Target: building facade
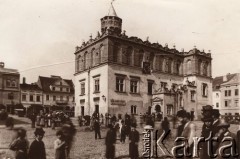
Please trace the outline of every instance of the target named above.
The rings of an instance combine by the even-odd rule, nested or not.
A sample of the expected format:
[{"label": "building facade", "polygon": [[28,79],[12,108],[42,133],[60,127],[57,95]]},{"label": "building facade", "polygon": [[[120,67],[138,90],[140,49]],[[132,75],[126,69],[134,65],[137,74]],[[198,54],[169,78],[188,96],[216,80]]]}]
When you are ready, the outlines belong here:
[{"label": "building facade", "polygon": [[44,108],[45,111],[47,112],[51,110],[58,110],[69,111],[74,109],[75,104],[74,89],[74,85],[72,81],[73,80],[65,79],[61,78],[60,76],[56,76],[46,77],[39,76],[37,83],[36,83],[38,86],[42,91],[42,104]]},{"label": "building facade", "polygon": [[118,17],[111,3],[109,14],[101,19],[101,32],[94,38],[91,37],[87,42],[83,42],[82,46],[76,47],[75,56],[75,94],[76,104],[75,115],[90,115],[95,111],[103,114],[107,113],[114,114],[136,114],[148,112],[162,112],[164,116],[174,116],[179,107],[183,107],[188,111],[194,110],[196,118],[200,117],[202,105],[212,104],[211,90],[212,92],[211,63],[212,59],[210,53],[206,53],[195,48],[187,52],[179,51],[175,48],[169,48],[167,45],[163,46],[157,43],[150,43],[147,39],[144,41],[137,37],[128,37],[125,31],[122,31],[122,19]]},{"label": "building facade", "polygon": [[19,70],[6,68],[5,67],[3,62],[0,62],[0,105],[8,111],[6,112],[13,113],[14,113],[14,107],[20,103],[20,82],[19,84],[20,76],[20,75],[18,71]]},{"label": "building facade", "polygon": [[36,114],[40,112],[40,110],[43,110],[43,93],[41,89],[36,83],[28,84],[26,83],[25,78],[23,78],[23,82],[24,83],[20,84],[20,89],[21,103],[26,109],[26,114],[29,115],[33,113],[37,113]]},{"label": "building facade", "polygon": [[240,97],[239,93],[240,85],[240,74],[238,73],[234,73],[236,74],[228,74],[224,76],[220,76],[213,79],[213,104],[215,108],[220,110],[220,114],[223,115],[240,115],[240,108],[239,103]]}]

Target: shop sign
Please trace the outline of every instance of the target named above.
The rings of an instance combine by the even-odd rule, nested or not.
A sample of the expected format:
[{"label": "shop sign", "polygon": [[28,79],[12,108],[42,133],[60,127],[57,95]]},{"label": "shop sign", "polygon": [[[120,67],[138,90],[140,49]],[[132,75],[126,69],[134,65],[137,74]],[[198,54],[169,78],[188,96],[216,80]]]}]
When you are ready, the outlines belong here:
[{"label": "shop sign", "polygon": [[124,106],[126,105],[126,101],[125,100],[121,100],[111,99],[111,105],[115,105]]}]

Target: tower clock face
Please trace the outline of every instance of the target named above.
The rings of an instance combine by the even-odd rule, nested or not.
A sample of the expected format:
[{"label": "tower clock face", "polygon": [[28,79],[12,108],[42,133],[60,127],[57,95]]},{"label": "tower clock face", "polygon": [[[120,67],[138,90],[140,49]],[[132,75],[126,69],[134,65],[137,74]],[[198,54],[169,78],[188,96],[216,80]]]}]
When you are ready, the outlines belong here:
[{"label": "tower clock face", "polygon": [[143,73],[146,74],[151,74],[151,72],[150,63],[148,62],[143,62]]}]

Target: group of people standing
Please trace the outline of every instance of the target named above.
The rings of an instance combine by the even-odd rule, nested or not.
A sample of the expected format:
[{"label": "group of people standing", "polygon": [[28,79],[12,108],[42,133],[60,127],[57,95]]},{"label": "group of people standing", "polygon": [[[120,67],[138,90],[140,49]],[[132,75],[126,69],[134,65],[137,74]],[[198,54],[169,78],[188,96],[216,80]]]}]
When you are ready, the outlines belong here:
[{"label": "group of people standing", "polygon": [[[15,159],[47,159],[46,154],[45,145],[43,141],[42,140],[45,134],[45,132],[42,127],[37,127],[34,132],[34,140],[29,147],[29,143],[27,139],[27,131],[23,128],[15,128],[13,129],[14,133],[14,136],[12,141],[10,144],[9,149],[13,151]],[[68,158],[70,154],[70,150],[74,139],[74,136],[76,132],[76,130],[73,124],[70,120],[67,120],[56,133],[56,135],[57,139],[53,143],[55,151],[55,159],[66,159]]]},{"label": "group of people standing", "polygon": [[[203,119],[202,117],[203,124],[202,128],[201,135],[204,139],[204,140],[200,142],[200,149],[198,154],[200,155],[200,159],[210,159],[212,158],[223,159],[225,154],[229,154],[231,155],[226,158],[231,159],[238,159],[238,156],[236,156],[237,152],[240,152],[239,148],[240,140],[240,131],[238,131],[238,138],[234,133],[229,130],[230,124],[224,119],[220,118],[220,114],[218,109],[213,109],[212,106],[203,106]],[[193,140],[196,135],[197,128],[194,122],[191,121],[191,114],[185,110],[181,110],[177,112],[177,116],[178,120],[181,124],[178,126],[177,130],[176,137],[184,137],[187,141],[187,143],[185,143],[185,149],[189,155],[190,156],[182,155],[184,154],[182,149],[178,151],[177,152],[177,157],[180,158],[187,159],[192,158],[194,145],[194,141]],[[221,152],[221,147],[231,144],[229,141],[225,142],[223,142],[223,137],[229,137],[231,138],[233,143],[231,148],[225,149],[224,152]],[[212,139],[217,137],[217,141],[213,142],[207,142]],[[182,144],[182,142],[178,143],[176,144]]]}]

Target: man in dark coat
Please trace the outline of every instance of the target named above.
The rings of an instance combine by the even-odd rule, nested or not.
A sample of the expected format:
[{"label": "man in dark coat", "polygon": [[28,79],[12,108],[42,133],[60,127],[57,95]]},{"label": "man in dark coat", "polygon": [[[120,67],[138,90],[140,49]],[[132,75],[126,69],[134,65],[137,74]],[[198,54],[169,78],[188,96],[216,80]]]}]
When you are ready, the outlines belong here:
[{"label": "man in dark coat", "polygon": [[[215,137],[220,137],[218,133],[220,131],[221,127],[217,126],[220,124],[220,118],[219,120],[220,114],[218,109],[213,109],[212,111],[212,115],[213,121],[212,128],[211,132],[212,130],[212,136]],[[214,154],[218,148],[219,146],[219,142],[213,142],[213,147],[212,151],[213,149],[212,153]]]},{"label": "man in dark coat", "polygon": [[46,154],[44,141],[43,143],[42,139],[45,133],[43,129],[41,128],[36,128],[35,133],[34,131],[35,136],[35,140],[31,143],[28,156],[29,158],[30,159],[46,159]]},{"label": "man in dark coat", "polygon": [[100,123],[98,119],[96,119],[94,123],[95,139],[97,139],[97,135],[98,136],[100,140],[101,138],[100,127]]},{"label": "man in dark coat", "polygon": [[107,132],[106,139],[105,138],[106,150],[106,158],[109,159],[114,159],[115,155],[115,145],[114,145],[116,141],[116,133],[114,129],[112,124],[110,124],[108,125],[109,129]]},{"label": "man in dark coat", "polygon": [[129,137],[130,142],[129,145],[129,155],[131,159],[137,159],[139,156],[138,147],[139,137],[139,133],[136,129],[136,124],[134,123],[130,126],[132,127],[130,132]]}]

